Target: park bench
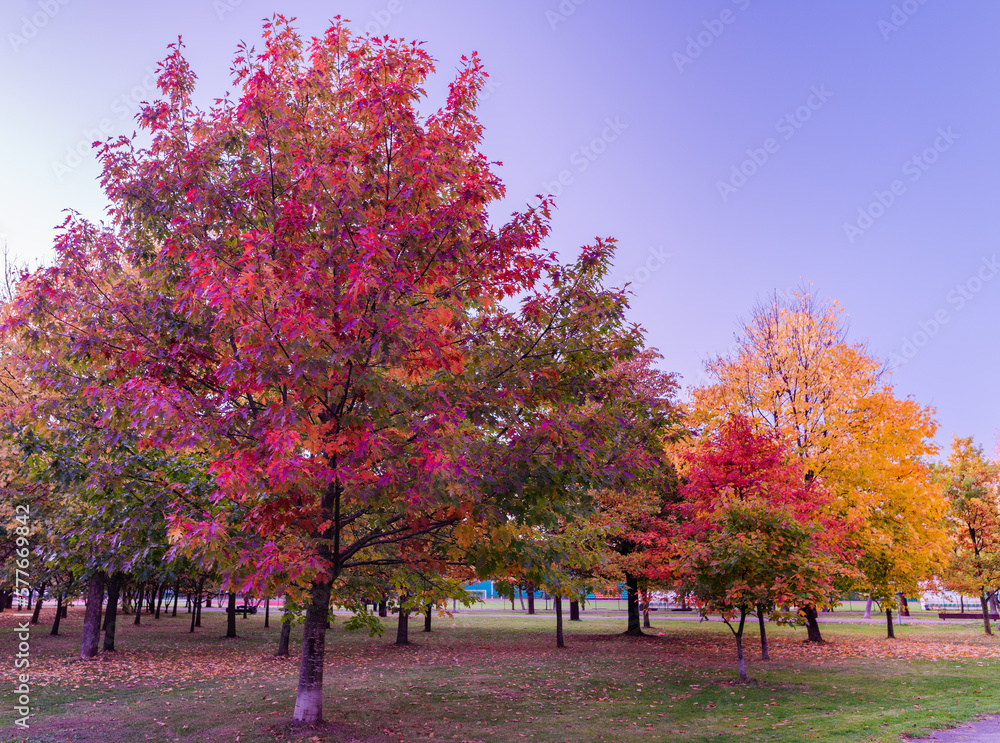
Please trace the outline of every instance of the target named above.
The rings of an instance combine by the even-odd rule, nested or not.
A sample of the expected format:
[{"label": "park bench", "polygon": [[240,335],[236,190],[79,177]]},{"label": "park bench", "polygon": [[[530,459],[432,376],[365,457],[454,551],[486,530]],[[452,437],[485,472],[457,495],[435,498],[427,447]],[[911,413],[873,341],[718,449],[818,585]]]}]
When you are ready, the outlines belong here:
[{"label": "park bench", "polygon": [[[938,615],[941,620],[954,619],[982,620],[983,616],[982,612],[975,613],[943,612],[939,612]],[[1000,619],[1000,615],[995,613],[991,613],[988,615],[991,620],[996,620]]]},{"label": "park bench", "polygon": [[250,604],[246,604],[244,605],[239,605],[235,607],[235,612],[238,613],[257,614],[257,606]]}]

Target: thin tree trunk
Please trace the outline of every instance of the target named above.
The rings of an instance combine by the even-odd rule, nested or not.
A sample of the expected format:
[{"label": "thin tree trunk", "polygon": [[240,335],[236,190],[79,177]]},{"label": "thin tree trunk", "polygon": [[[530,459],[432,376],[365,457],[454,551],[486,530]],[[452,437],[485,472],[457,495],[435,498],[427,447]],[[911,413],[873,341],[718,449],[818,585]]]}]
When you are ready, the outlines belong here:
[{"label": "thin tree trunk", "polygon": [[524,611],[526,610],[525,603],[525,597],[526,589],[521,590],[520,586],[517,591],[521,606],[521,610]]},{"label": "thin tree trunk", "polygon": [[638,600],[638,578],[630,573],[626,573],[627,598],[628,618],[628,628],[624,634],[635,636],[640,636],[644,635],[640,625],[640,616]]},{"label": "thin tree trunk", "polygon": [[960,612],[964,614],[964,596],[960,596]]},{"label": "thin tree trunk", "polygon": [[31,625],[38,625],[39,623],[40,612],[41,612],[44,594],[46,588],[46,584],[42,584],[38,590],[38,594],[32,617],[30,621]]},{"label": "thin tree trunk", "polygon": [[747,611],[745,606],[741,606],[741,615],[738,630],[734,633],[737,646],[737,656],[739,675],[739,679],[741,683],[746,683],[748,679],[746,671],[742,640]]},{"label": "thin tree trunk", "polygon": [[580,621],[580,602],[577,600],[572,600],[569,605],[570,607],[570,621]]},{"label": "thin tree trunk", "polygon": [[291,617],[287,617],[282,620],[278,649],[275,655],[280,657],[289,656],[289,645],[291,625]]},{"label": "thin tree trunk", "polygon": [[88,581],[87,606],[84,621],[80,655],[81,659],[95,658],[98,653],[98,641],[101,629],[101,608],[104,597],[105,572],[97,570]]},{"label": "thin tree trunk", "polygon": [[379,604],[378,613],[379,617],[388,617],[388,612],[387,601],[383,599]]},{"label": "thin tree trunk", "polygon": [[200,610],[201,594],[205,579],[204,577],[200,577],[196,589],[192,598],[191,607],[191,623],[189,631],[191,633],[195,632],[195,627],[200,625]]},{"label": "thin tree trunk", "polygon": [[824,643],[817,619],[818,614],[814,606],[809,605],[802,607],[807,623],[807,636],[809,642]]},{"label": "thin tree trunk", "polygon": [[533,583],[529,583],[526,590],[527,596],[527,611],[528,615],[535,615],[535,588]]},{"label": "thin tree trunk", "polygon": [[62,615],[64,593],[59,591],[57,602],[56,612],[51,631],[50,630],[50,635],[55,636],[59,636],[59,628]]},{"label": "thin tree trunk", "polygon": [[135,606],[136,607],[135,616],[133,624],[136,625],[141,625],[141,618],[143,598],[145,586],[144,582],[137,585],[137,594]]},{"label": "thin tree trunk", "polygon": [[765,612],[762,606],[758,604],[757,607],[757,611],[761,648],[761,659],[765,661],[770,660],[769,655],[768,642],[766,632],[766,627]]},{"label": "thin tree trunk", "polygon": [[424,632],[432,632],[432,616],[433,604],[428,602],[425,607]]},{"label": "thin tree trunk", "polygon": [[331,587],[330,583],[313,582],[311,593],[311,600],[306,612],[303,634],[299,681],[293,717],[294,722],[316,725],[322,722],[322,702],[323,668],[325,652],[325,626],[328,617]]},{"label": "thin tree trunk", "polygon": [[160,617],[163,601],[167,588],[166,582],[160,583],[160,587],[156,599],[155,619],[159,619]]},{"label": "thin tree trunk", "polygon": [[887,639],[895,639],[892,615],[892,610],[891,606],[887,606],[886,610],[885,610],[887,622]]},{"label": "thin tree trunk", "polygon": [[556,632],[557,648],[565,648],[563,629],[562,596],[557,595],[553,598],[556,617]]},{"label": "thin tree trunk", "polygon": [[991,630],[989,613],[987,601],[985,594],[981,594],[980,597],[983,620],[985,635],[992,635],[992,630]]},{"label": "thin tree trunk", "polygon": [[121,583],[124,578],[122,573],[116,572],[112,577],[108,585],[108,590],[107,607],[104,624],[104,631],[103,650],[107,652],[111,652],[115,651],[115,640],[117,617]]},{"label": "thin tree trunk", "polygon": [[233,592],[229,592],[228,596],[227,615],[227,629],[226,638],[233,638],[237,637],[236,628],[236,594]]},{"label": "thin tree trunk", "polygon": [[264,628],[269,628],[269,605],[270,599],[266,597],[265,602],[265,609]]},{"label": "thin tree trunk", "polygon": [[871,593],[869,593],[866,604],[864,615],[864,619],[871,619],[871,613],[873,602],[873,598]]},{"label": "thin tree trunk", "polygon": [[996,614],[1000,614],[1000,607],[997,600],[996,592],[989,592],[989,601],[990,609],[991,613]]},{"label": "thin tree trunk", "polygon": [[177,617],[177,612],[179,597],[180,577],[178,576],[175,580],[173,600],[173,604],[172,617]]},{"label": "thin tree trunk", "polygon": [[[248,602],[249,604],[248,598],[246,594],[244,594],[243,599],[243,620],[247,619],[248,613]],[[329,627],[329,624],[326,626]]]}]

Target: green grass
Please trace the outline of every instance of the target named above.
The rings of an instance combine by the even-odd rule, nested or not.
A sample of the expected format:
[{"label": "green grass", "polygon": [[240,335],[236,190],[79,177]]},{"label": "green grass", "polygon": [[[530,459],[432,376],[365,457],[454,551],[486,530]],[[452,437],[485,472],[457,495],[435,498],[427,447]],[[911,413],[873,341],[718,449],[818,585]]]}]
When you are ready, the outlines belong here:
[{"label": "green grass", "polygon": [[[278,628],[263,629],[261,616],[238,620],[239,640],[224,640],[224,615],[205,612],[203,629],[190,636],[187,616],[119,624],[119,652],[97,662],[71,662],[79,649],[81,613],[75,609],[59,638],[50,638],[44,626],[32,632],[32,703],[36,711],[26,735],[13,729],[10,684],[0,693],[0,741],[119,743],[138,741],[438,741],[789,741],[897,741],[902,733],[918,734],[1000,710],[995,641],[972,624],[902,625],[899,642],[884,641],[884,625],[825,624],[829,647],[803,648],[804,630],[769,626],[773,661],[759,662],[755,626],[746,635],[752,684],[737,686],[733,642],[724,624],[659,619],[647,638],[622,638],[623,618],[585,615],[583,623],[567,623],[567,648],[555,648],[553,616],[467,614],[434,620],[434,632],[424,635],[421,622],[411,622],[412,647],[393,647],[394,626],[381,639],[344,631],[338,622],[329,632],[325,692],[326,728],[313,731],[290,728],[297,676],[300,627],[293,631],[293,658],[273,659]],[[985,657],[939,660],[873,657],[883,651],[949,652],[957,645]],[[13,647],[12,617],[0,613],[4,647]]]}]

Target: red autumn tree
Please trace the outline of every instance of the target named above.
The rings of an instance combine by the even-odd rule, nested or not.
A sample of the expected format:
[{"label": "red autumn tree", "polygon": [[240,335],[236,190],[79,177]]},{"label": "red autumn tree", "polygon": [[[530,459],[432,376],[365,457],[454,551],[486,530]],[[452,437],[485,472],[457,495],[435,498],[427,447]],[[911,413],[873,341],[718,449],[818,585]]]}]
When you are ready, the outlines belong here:
[{"label": "red autumn tree", "polygon": [[[431,535],[454,529],[457,546],[509,524],[544,526],[581,511],[584,491],[627,475],[627,461],[602,470],[597,450],[612,424],[601,408],[617,392],[603,388],[600,375],[639,350],[642,334],[623,322],[624,297],[599,286],[613,251],[605,241],[585,250],[573,266],[559,266],[539,248],[549,219],[546,201],[495,228],[486,212],[504,189],[478,148],[481,130],[473,111],[486,75],[475,57],[465,60],[442,109],[425,117],[420,111],[433,61],[419,46],[388,39],[354,38],[341,22],[307,44],[281,17],[265,26],[263,52],[243,48],[233,67],[239,93],[202,112],[191,102],[195,79],[178,46],[163,64],[159,82],[166,98],[144,107],[138,119],[152,141],[144,150],[123,137],[102,149],[103,184],[112,205],[109,227],[70,218],[57,245],[57,264],[24,281],[9,328],[33,339],[32,374],[43,381],[55,358],[100,370],[100,384],[81,389],[104,414],[96,427],[112,443],[128,431],[141,450],[203,453],[213,477],[209,508],[181,492],[170,515],[174,543],[211,551],[213,539],[230,539],[234,512],[247,539],[235,561],[250,569],[246,587],[257,591],[272,578],[304,588],[306,611],[295,721],[321,721],[324,633],[334,582],[348,571],[427,557],[417,548]],[[515,296],[525,297],[518,312],[507,308]]]},{"label": "red autumn tree", "polygon": [[842,569],[845,548],[837,542],[843,525],[822,514],[827,497],[815,479],[805,483],[800,463],[790,457],[786,445],[772,432],[756,432],[748,418],[732,416],[714,434],[696,443],[683,457],[686,467],[672,545],[674,558],[666,563],[682,591],[692,594],[704,613],[719,612],[736,639],[740,681],[747,681],[742,640],[746,616],[756,611],[760,624],[763,655],[767,656],[764,618],[770,607],[784,605],[821,604],[835,597],[834,579]]}]

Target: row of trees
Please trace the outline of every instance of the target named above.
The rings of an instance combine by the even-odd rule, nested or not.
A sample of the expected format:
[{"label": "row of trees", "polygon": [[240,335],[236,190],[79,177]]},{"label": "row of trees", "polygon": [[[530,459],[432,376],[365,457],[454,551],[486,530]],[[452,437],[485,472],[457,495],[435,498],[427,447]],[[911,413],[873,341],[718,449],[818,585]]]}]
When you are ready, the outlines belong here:
[{"label": "row of trees", "polygon": [[[297,611],[304,624],[295,720],[320,721],[325,633],[333,604],[354,610],[349,627],[379,627],[368,601],[396,597],[401,617],[463,595],[462,585],[476,575],[498,577],[573,600],[594,584],[623,581],[629,589],[629,632],[639,633],[639,587],[673,587],[731,623],[742,664],[742,631],[748,615],[807,623],[809,640],[822,641],[816,613],[845,590],[860,586],[888,609],[896,593],[911,590],[946,559],[946,505],[973,491],[956,462],[947,488],[930,463],[933,411],[894,396],[885,371],[863,347],[847,343],[838,309],[803,296],[763,303],[739,336],[736,353],[708,365],[712,381],[681,407],[676,377],[657,368],[660,358],[627,317],[627,292],[603,286],[615,243],[600,239],[567,264],[543,249],[552,205],[546,198],[495,227],[486,212],[505,192],[479,148],[482,131],[473,111],[486,76],[477,58],[465,59],[441,111],[422,114],[432,61],[418,44],[353,36],[340,21],[308,44],[280,17],[265,25],[262,53],[243,47],[232,68],[239,95],[201,111],[193,102],[194,77],[178,44],[160,68],[162,97],[138,116],[147,144],[121,137],[100,147],[110,220],[98,226],[71,213],[61,231],[53,264],[17,279],[4,321],[6,564],[27,559],[35,582],[85,580],[89,597],[82,655],[96,655],[105,585],[205,589],[206,579],[229,594],[285,595],[286,621]],[[971,549],[982,593],[995,584],[987,564],[991,549],[978,525],[971,545],[955,543],[954,575]],[[995,477],[982,485],[978,500],[995,502]]]}]

